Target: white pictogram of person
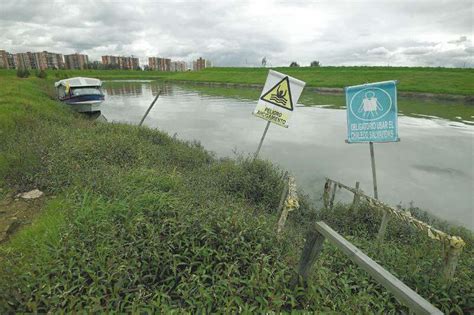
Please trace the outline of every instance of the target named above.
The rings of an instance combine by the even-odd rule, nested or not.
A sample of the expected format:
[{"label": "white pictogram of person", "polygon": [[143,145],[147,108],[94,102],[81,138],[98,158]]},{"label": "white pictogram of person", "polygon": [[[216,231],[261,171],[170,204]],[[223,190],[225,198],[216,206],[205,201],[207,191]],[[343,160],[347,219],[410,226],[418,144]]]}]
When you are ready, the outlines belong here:
[{"label": "white pictogram of person", "polygon": [[364,118],[372,118],[376,116],[378,111],[380,111],[384,109],[375,96],[375,92],[373,91],[369,91],[365,93],[365,98],[363,99],[361,104],[358,110],[359,114],[360,112]]}]

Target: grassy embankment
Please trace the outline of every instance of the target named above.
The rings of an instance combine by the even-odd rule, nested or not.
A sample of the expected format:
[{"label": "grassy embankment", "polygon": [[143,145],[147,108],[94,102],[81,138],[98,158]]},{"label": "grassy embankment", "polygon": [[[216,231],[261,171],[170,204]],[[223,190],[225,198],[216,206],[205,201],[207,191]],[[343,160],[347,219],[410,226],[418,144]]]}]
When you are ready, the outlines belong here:
[{"label": "grassy embankment", "polygon": [[81,119],[48,97],[45,88],[51,85],[51,80],[19,79],[5,73],[0,74],[0,183],[2,199],[13,193],[37,187],[47,193],[45,206],[32,224],[24,227],[6,243],[0,245],[0,312],[17,311],[129,311],[141,309],[169,311],[175,309],[233,312],[249,310],[336,310],[343,313],[398,312],[405,309],[384,289],[353,264],[342,254],[327,244],[316,266],[309,287],[290,288],[288,284],[300,253],[303,233],[309,221],[322,218],[414,289],[446,312],[460,313],[473,308],[473,234],[461,228],[451,228],[451,232],[463,236],[468,244],[462,255],[454,281],[448,285],[439,280],[437,271],[441,263],[441,246],[415,230],[397,222],[391,222],[385,245],[380,248],[373,244],[380,215],[364,206],[356,213],[339,204],[334,211],[315,211],[303,200],[301,209],[291,214],[289,225],[282,240],[277,239],[274,232],[277,218],[274,212],[282,185],[279,170],[265,161],[218,160],[196,143],[184,143],[156,130],[121,124],[102,124]]},{"label": "grassy embankment", "polygon": [[[287,67],[274,69],[293,76],[306,82],[308,87],[335,87],[340,88],[350,85],[396,79],[400,81],[398,89],[402,92],[461,95],[468,97],[474,97],[474,69],[386,67],[332,67],[310,68],[291,68]],[[151,80],[186,81],[192,83],[214,82],[219,83],[234,83],[248,85],[263,85],[269,69],[261,68],[236,68],[211,68],[196,72],[177,73],[152,71],[89,70],[79,71],[66,70],[62,71],[48,71],[50,78],[58,78],[78,76],[89,76],[107,80],[123,79],[128,80],[140,79]],[[398,103],[399,113],[410,116],[422,115],[431,116],[472,124],[474,116],[474,107],[460,99],[447,101],[432,98],[406,97],[400,96]],[[306,105],[327,105],[332,108],[341,108],[345,106],[345,99],[343,95],[328,95],[315,93],[305,88],[299,102]],[[194,85],[193,89],[213,95],[244,98],[256,100],[260,93],[260,89],[232,89],[216,86]]]},{"label": "grassy embankment", "polygon": [[[409,116],[423,115],[436,117],[473,124],[474,112],[472,101],[474,94],[474,69],[386,67],[332,67],[310,68],[291,68],[287,67],[274,69],[305,81],[308,87],[321,87],[340,88],[351,85],[395,79],[401,81],[397,89],[401,92],[460,95],[470,98],[469,102],[462,98],[458,98],[451,100],[410,96],[400,96],[398,100],[399,113]],[[220,83],[234,83],[248,85],[263,85],[269,69],[261,68],[210,68],[197,72],[174,73],[151,71],[96,71],[92,70],[84,71],[50,71],[50,77],[92,76],[106,80],[121,79],[138,79],[180,81],[195,83],[211,82]],[[345,108],[345,99],[343,95],[331,95],[316,93],[306,88],[300,99],[300,103],[311,106],[316,105],[326,105],[331,108]],[[199,90],[212,95],[257,99],[261,91],[260,89],[231,89],[215,85],[210,87],[202,84],[193,86],[193,90]]]},{"label": "grassy embankment", "polygon": [[[430,68],[388,67],[328,67],[312,68],[308,67],[296,68],[285,67],[273,69],[295,77],[306,82],[306,87],[317,87],[340,88],[347,86],[387,80],[399,80],[399,92],[410,92],[443,94],[474,95],[474,69]],[[169,73],[153,71],[104,71],[92,70],[78,71],[66,70],[57,72],[59,76],[66,74],[70,76],[90,76],[105,79],[157,79],[227,83],[252,84],[264,85],[269,68],[253,68],[223,67],[221,68],[210,68],[199,71]],[[55,76],[56,71],[48,71],[51,77]]]},{"label": "grassy embankment", "polygon": [[[398,97],[398,114],[415,117],[421,115],[438,117],[454,121],[461,121],[467,124],[474,124],[474,106],[465,102],[440,100],[411,97]],[[222,86],[211,86],[191,83],[181,84],[181,88],[185,88],[189,87],[192,91],[198,91],[204,95],[217,96],[244,99],[256,102],[260,96],[261,88],[230,88]],[[323,106],[327,108],[344,109],[346,105],[345,95],[332,95],[316,93],[306,90],[304,90],[300,98],[299,103],[308,106]],[[112,83],[108,83],[110,87]]]}]

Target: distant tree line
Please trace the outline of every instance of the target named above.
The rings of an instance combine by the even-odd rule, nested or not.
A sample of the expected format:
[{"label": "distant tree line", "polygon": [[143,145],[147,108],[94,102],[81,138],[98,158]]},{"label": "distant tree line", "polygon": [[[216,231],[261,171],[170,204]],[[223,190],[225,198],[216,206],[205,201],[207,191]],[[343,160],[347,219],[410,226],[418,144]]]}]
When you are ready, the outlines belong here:
[{"label": "distant tree line", "polygon": [[[17,77],[22,78],[26,78],[30,76],[30,72],[28,69],[22,68],[18,68],[16,73]],[[47,74],[45,70],[36,70],[35,73],[36,77],[43,79],[45,79],[47,78]]]},{"label": "distant tree line", "polygon": [[[321,65],[319,61],[315,60],[310,63],[310,67],[320,67]],[[292,61],[289,66],[290,67],[300,67],[300,66],[296,61]]]}]

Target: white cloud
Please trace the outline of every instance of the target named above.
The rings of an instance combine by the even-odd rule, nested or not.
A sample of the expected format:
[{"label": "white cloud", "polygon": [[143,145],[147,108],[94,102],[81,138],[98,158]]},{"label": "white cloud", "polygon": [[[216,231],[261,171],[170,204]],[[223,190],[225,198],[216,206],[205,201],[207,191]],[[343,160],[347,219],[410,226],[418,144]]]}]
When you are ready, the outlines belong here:
[{"label": "white cloud", "polygon": [[367,51],[367,55],[381,56],[385,56],[390,54],[390,51],[384,47],[378,47],[376,48],[370,49]]},{"label": "white cloud", "polygon": [[322,0],[317,2],[297,1],[215,1],[205,0],[197,2],[139,0],[133,1],[80,1],[75,3],[70,1],[13,1],[3,0],[0,12],[0,48],[13,52],[47,50],[65,53],[80,52],[89,54],[92,59],[98,59],[104,54],[136,55],[145,63],[146,57],[160,55],[189,61],[199,55],[213,60],[215,65],[258,66],[262,57],[266,56],[272,66],[287,65],[294,60],[305,66],[313,60],[318,60],[324,65],[401,65],[472,66],[472,2],[464,0],[450,1],[441,0],[433,1],[339,1]]}]

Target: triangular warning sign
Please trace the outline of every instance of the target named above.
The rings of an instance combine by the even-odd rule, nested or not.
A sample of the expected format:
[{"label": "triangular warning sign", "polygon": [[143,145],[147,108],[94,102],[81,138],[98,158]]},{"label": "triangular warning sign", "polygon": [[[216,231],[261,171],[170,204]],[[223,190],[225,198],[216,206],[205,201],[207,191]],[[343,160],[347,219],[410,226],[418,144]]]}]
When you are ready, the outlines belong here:
[{"label": "triangular warning sign", "polygon": [[272,88],[263,95],[260,99],[267,102],[280,107],[284,108],[288,110],[293,111],[293,106],[290,87],[289,80],[288,76],[286,76]]}]

